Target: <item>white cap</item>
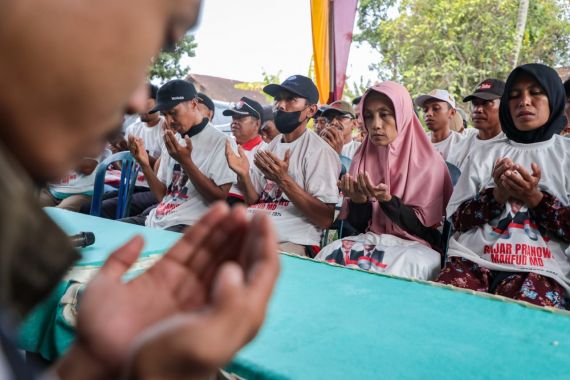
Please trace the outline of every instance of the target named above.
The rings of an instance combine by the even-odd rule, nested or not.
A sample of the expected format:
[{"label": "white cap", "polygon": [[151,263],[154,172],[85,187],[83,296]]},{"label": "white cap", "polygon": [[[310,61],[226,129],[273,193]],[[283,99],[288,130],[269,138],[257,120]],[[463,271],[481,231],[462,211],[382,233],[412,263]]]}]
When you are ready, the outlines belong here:
[{"label": "white cap", "polygon": [[419,107],[423,107],[424,103],[429,100],[434,99],[441,101],[447,102],[454,109],[456,108],[456,104],[453,98],[447,90],[437,89],[432,91],[428,94],[421,95],[416,98],[413,102]]}]

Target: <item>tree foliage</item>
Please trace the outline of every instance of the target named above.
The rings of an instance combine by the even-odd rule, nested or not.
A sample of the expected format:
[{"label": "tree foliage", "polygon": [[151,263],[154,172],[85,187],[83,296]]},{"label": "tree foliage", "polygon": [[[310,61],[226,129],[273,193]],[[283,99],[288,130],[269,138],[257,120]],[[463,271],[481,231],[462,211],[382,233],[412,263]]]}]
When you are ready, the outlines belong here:
[{"label": "tree foliage", "polygon": [[[370,68],[377,72],[380,80],[394,79],[406,85],[414,95],[437,88],[447,89],[458,97],[470,93],[478,82],[488,77],[506,78],[512,67],[515,50],[517,17],[519,9],[519,0],[400,0],[362,0],[360,4],[358,25],[361,32],[354,38],[358,41],[366,41],[381,54],[381,61],[372,64]],[[570,3],[566,0],[531,0],[518,63],[540,62],[555,66],[568,64],[570,57]],[[396,6],[399,12],[389,12]],[[389,13],[398,13],[393,17],[389,17]]]},{"label": "tree foliage", "polygon": [[278,84],[282,82],[280,78],[282,74],[281,70],[276,74],[270,74],[263,70],[262,72],[263,80],[259,82],[245,82],[236,84],[235,88],[239,89],[244,90],[256,91],[264,95],[269,103],[273,102],[273,98],[264,92],[263,93],[263,88],[269,84],[277,83]]},{"label": "tree foliage", "polygon": [[176,78],[185,78],[190,70],[189,66],[185,65],[181,62],[182,58],[187,57],[194,57],[197,44],[192,35],[187,35],[177,43],[173,51],[169,51],[161,52],[158,56],[154,58],[152,66],[149,75],[150,80],[164,82]]}]

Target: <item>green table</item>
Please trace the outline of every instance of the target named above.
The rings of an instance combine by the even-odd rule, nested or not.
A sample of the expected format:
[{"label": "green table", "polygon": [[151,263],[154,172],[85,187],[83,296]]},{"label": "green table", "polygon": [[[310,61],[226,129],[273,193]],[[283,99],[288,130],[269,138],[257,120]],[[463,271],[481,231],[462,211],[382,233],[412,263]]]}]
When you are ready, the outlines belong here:
[{"label": "green table", "polygon": [[[418,379],[423,378],[454,379],[570,379],[570,318],[564,313],[535,308],[521,303],[507,302],[495,297],[484,297],[439,286],[376,275],[282,255],[282,273],[268,313],[267,320],[258,337],[238,354],[228,369],[246,378],[339,379]],[[50,211],[50,215],[64,227],[63,219],[71,221],[75,229],[67,232],[83,230],[109,231],[107,251],[101,253],[100,259],[134,231],[114,222],[58,211]],[[162,239],[161,231],[136,228],[138,232],[144,234],[152,248],[158,249],[155,243],[166,249],[175,239]],[[97,244],[92,250],[103,249]]]}]

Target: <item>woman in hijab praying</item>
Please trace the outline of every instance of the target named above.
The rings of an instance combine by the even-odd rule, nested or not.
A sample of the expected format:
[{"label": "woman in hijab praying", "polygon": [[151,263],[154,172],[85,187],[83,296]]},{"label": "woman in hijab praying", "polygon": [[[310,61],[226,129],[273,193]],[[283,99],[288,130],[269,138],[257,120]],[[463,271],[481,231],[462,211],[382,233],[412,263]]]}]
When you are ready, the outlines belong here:
[{"label": "woman in hijab praying", "polygon": [[570,140],[558,136],[564,127],[564,90],[561,80],[553,69],[541,64],[528,64],[515,68],[509,76],[500,105],[500,122],[508,140],[473,155],[461,176],[447,210],[456,232],[449,242],[448,260],[437,281],[463,288],[492,293],[542,306],[563,308],[566,295],[570,287],[570,249]]},{"label": "woman in hijab praying", "polygon": [[367,132],[367,137],[355,154],[348,174],[342,177],[339,184],[345,198],[340,216],[363,233],[333,242],[324,248],[316,258],[333,263],[383,273],[419,279],[433,279],[438,272],[441,264],[441,255],[432,247],[440,247],[441,235],[437,229],[441,222],[452,191],[451,181],[445,162],[429,141],[414,111],[410,95],[402,85],[392,82],[384,82],[371,88],[364,94],[360,103],[361,112]]}]

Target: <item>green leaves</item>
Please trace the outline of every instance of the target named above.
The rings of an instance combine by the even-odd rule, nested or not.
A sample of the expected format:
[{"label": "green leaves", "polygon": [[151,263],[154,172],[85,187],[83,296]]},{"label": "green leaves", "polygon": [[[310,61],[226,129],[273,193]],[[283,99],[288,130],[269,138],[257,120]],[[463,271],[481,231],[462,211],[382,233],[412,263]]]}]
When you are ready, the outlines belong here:
[{"label": "green leaves", "polygon": [[[516,26],[519,0],[402,0],[397,3],[399,13],[394,17],[388,17],[388,13],[392,14],[397,2],[390,0],[362,0],[360,4],[358,26],[362,32],[355,37],[355,41],[365,41],[382,54],[381,62],[371,62],[371,69],[378,72],[379,80],[396,80],[406,85],[413,96],[438,88],[448,89],[458,99],[470,93],[478,82],[488,77],[505,79],[510,71],[515,43]],[[518,63],[541,62],[555,66],[570,64],[570,3],[566,0],[531,0],[523,41]]]},{"label": "green leaves", "polygon": [[182,64],[181,59],[184,57],[194,57],[197,44],[192,35],[187,35],[178,42],[174,50],[169,52],[163,52],[154,58],[150,71],[149,76],[151,80],[158,80],[161,82],[165,82],[171,79],[178,78],[185,78],[189,71],[189,67]]}]

